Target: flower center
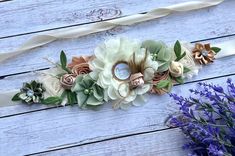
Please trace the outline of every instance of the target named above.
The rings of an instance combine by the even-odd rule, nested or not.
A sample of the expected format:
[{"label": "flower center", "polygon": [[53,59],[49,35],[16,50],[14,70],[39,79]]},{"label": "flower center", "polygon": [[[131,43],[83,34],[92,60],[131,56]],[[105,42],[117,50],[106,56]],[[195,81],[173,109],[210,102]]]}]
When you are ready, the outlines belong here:
[{"label": "flower center", "polygon": [[34,96],[34,91],[32,90],[28,90],[26,93],[26,95],[30,97]]},{"label": "flower center", "polygon": [[200,53],[204,56],[207,57],[208,55],[208,51],[204,50]]},{"label": "flower center", "polygon": [[121,81],[127,80],[130,76],[131,74],[129,66],[126,62],[120,62],[116,63],[113,67],[113,69],[112,73],[113,71],[113,76],[117,79]]}]

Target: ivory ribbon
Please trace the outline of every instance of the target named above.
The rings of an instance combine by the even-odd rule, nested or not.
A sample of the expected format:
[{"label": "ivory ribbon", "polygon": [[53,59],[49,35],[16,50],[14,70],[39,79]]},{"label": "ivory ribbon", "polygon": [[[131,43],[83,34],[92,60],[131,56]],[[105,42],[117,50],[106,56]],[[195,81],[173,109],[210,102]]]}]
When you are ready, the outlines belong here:
[{"label": "ivory ribbon", "polygon": [[20,47],[14,51],[0,54],[0,62],[12,58],[29,50],[42,46],[59,39],[77,38],[83,36],[90,34],[107,30],[111,29],[117,26],[127,26],[146,21],[163,17],[171,14],[177,12],[184,12],[208,7],[217,5],[223,2],[225,0],[203,0],[199,1],[191,1],[173,5],[166,7],[159,8],[155,9],[143,14],[137,14],[106,21],[94,23],[86,25],[80,26],[76,26],[59,30],[54,31],[48,34],[44,34],[36,36],[32,38],[25,43]]}]

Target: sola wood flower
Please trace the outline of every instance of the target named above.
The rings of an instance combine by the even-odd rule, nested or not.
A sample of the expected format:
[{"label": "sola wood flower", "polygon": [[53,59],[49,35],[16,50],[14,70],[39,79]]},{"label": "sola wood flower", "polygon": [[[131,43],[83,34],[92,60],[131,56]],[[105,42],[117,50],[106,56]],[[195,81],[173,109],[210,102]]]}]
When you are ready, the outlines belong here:
[{"label": "sola wood flower", "polygon": [[72,73],[77,75],[90,73],[91,72],[88,62],[92,60],[93,58],[93,56],[83,56],[79,57],[74,57],[73,56],[72,61],[69,65],[68,63],[68,68],[70,68]]},{"label": "sola wood flower", "polygon": [[75,81],[75,79],[76,75],[74,74],[66,74],[62,76],[61,75],[60,82],[61,86],[65,89],[71,89]]},{"label": "sola wood flower", "polygon": [[200,63],[201,64],[205,64],[205,65],[209,63],[213,62],[215,54],[215,52],[211,49],[210,44],[205,44],[205,45],[198,43],[197,44],[196,42],[195,47],[193,50],[193,55],[196,61]]},{"label": "sola wood flower", "polygon": [[86,75],[81,75],[77,76],[75,83],[71,90],[77,94],[77,99],[79,107],[84,108],[87,106],[97,106],[103,104],[106,100],[107,102],[107,97],[105,93],[104,94],[104,89],[97,85],[95,80],[91,78],[92,77],[88,74],[84,74]]}]

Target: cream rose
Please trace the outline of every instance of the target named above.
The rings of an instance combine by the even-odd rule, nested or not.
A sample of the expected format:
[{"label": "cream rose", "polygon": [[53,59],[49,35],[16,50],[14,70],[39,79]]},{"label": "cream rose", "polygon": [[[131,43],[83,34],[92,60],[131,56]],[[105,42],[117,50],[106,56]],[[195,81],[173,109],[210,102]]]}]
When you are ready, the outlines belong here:
[{"label": "cream rose", "polygon": [[183,64],[182,64],[179,62],[172,61],[169,68],[169,73],[170,71],[171,76],[175,77],[179,77],[183,76],[183,71],[184,67]]},{"label": "cream rose", "polygon": [[63,75],[60,79],[60,82],[61,86],[65,89],[71,89],[74,83],[76,78],[74,77],[77,75],[71,74],[67,74]]}]

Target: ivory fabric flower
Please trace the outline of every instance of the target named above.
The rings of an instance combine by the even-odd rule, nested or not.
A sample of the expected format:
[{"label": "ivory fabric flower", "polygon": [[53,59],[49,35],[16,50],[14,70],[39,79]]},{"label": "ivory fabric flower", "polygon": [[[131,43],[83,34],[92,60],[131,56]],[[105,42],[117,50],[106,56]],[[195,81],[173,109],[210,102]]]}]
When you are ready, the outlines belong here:
[{"label": "ivory fabric flower", "polygon": [[183,64],[183,66],[188,68],[189,70],[190,68],[190,71],[186,73],[183,74],[182,78],[189,78],[189,79],[193,77],[194,75],[198,75],[199,70],[201,67],[200,65],[196,64],[192,55],[192,51],[194,47],[191,43],[181,42],[181,53],[184,53],[185,51],[186,54],[179,62]]},{"label": "ivory fabric flower", "polygon": [[[39,72],[40,75],[39,80],[43,85],[46,91],[44,93],[44,98],[46,98],[52,96],[61,96],[64,91],[64,88],[61,86],[60,81],[61,80],[56,77],[59,74],[66,74],[63,69],[57,68],[52,68],[48,70],[47,70],[44,72]],[[61,104],[62,105],[64,106],[67,102],[67,98],[64,98]]]},{"label": "ivory fabric flower", "polygon": [[170,71],[171,76],[176,77],[181,77],[183,74],[184,68],[183,64],[182,64],[179,62],[172,61],[169,68],[169,73]]},{"label": "ivory fabric flower", "polygon": [[[119,62],[128,62],[132,59],[134,52],[136,57],[136,62],[140,62],[144,58],[145,54],[145,49],[141,48],[141,44],[135,41],[133,41],[123,38],[116,38],[112,39],[106,41],[95,49],[95,59],[90,63],[92,71],[96,72],[98,77],[97,84],[104,88],[107,93],[108,97],[113,100],[118,100],[122,99],[121,105],[124,104],[128,104],[132,102],[137,105],[140,100],[134,102],[138,95],[143,95],[151,89],[151,84],[146,83],[130,91],[130,83],[127,81],[121,81],[116,79],[112,71],[114,66]],[[158,66],[157,62],[152,61],[151,57],[148,52],[146,63],[145,65],[146,69],[144,73],[142,73],[145,82],[152,80],[155,71],[157,70]]]}]

